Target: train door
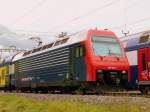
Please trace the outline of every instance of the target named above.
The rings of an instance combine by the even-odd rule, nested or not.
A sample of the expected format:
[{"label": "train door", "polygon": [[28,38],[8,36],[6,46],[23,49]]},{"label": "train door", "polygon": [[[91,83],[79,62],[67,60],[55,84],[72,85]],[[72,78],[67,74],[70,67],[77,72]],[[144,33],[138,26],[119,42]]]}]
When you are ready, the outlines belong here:
[{"label": "train door", "polygon": [[73,49],[72,64],[72,74],[75,79],[76,77],[76,80],[85,81],[86,79],[86,66],[84,61],[85,49],[83,45],[76,45],[76,47],[75,45]]},{"label": "train door", "polygon": [[143,83],[147,83],[147,81],[150,81],[150,54],[149,56],[150,52],[150,49],[149,48],[145,48],[143,49],[139,49],[138,52],[138,73],[139,83],[142,82]]}]

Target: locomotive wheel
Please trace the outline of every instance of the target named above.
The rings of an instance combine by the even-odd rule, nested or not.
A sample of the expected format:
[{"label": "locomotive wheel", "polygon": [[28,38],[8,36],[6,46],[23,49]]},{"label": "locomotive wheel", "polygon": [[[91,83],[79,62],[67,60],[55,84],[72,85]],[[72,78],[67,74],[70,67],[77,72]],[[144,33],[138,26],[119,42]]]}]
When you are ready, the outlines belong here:
[{"label": "locomotive wheel", "polygon": [[148,95],[148,88],[141,88],[140,90],[142,95]]},{"label": "locomotive wheel", "polygon": [[75,91],[75,94],[80,95],[85,95],[86,93],[87,92],[83,89],[79,89]]}]

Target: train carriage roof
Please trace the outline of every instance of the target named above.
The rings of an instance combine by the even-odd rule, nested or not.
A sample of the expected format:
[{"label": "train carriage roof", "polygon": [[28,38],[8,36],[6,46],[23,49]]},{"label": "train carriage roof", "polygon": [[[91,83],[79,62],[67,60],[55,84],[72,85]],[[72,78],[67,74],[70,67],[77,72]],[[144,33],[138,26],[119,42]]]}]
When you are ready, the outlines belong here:
[{"label": "train carriage roof", "polygon": [[69,45],[76,43],[78,43],[84,41],[86,38],[86,30],[84,30],[79,32],[78,32],[72,35],[68,36],[61,37],[57,38],[57,40],[48,44],[44,45],[29,51],[25,52],[18,53],[13,59],[12,62],[13,60],[13,62],[23,58],[29,57],[34,55],[42,53],[47,51],[52,50],[63,47]]},{"label": "train carriage roof", "polygon": [[150,38],[149,40],[150,36],[150,31],[145,31],[147,32],[141,32],[133,35],[129,35],[128,38],[126,46],[126,51],[130,51],[137,50],[141,48],[145,48],[150,46]]}]

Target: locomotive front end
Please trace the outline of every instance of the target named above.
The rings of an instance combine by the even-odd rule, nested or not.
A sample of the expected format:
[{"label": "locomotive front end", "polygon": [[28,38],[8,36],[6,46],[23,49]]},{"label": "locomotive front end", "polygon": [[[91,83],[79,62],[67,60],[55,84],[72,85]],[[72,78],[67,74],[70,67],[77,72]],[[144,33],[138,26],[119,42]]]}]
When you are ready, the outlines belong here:
[{"label": "locomotive front end", "polygon": [[109,31],[105,31],[99,32],[99,33],[95,31],[96,33],[93,32],[93,34],[91,33],[89,37],[90,39],[91,51],[91,61],[92,59],[91,68],[91,74],[89,74],[88,79],[92,80],[102,85],[115,86],[121,86],[125,87],[126,83],[130,80],[129,70],[129,66],[128,61],[123,48],[120,42],[116,37],[114,33]]}]

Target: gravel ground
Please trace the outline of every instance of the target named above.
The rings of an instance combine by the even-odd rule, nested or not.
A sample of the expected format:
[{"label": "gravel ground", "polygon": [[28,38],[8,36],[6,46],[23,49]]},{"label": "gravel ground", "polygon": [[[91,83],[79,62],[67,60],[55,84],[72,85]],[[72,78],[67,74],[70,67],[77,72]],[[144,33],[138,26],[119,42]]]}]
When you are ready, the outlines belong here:
[{"label": "gravel ground", "polygon": [[149,104],[150,106],[150,98],[141,97],[137,96],[138,97],[124,96],[108,96],[92,95],[72,95],[56,94],[35,94],[29,93],[31,94],[25,93],[0,93],[0,96],[7,95],[12,96],[10,95],[15,96],[19,96],[31,99],[39,100],[54,101],[69,101],[78,102],[82,102],[90,104],[111,104],[115,103],[117,104],[126,103],[137,104],[142,106],[143,105],[147,105]]}]

